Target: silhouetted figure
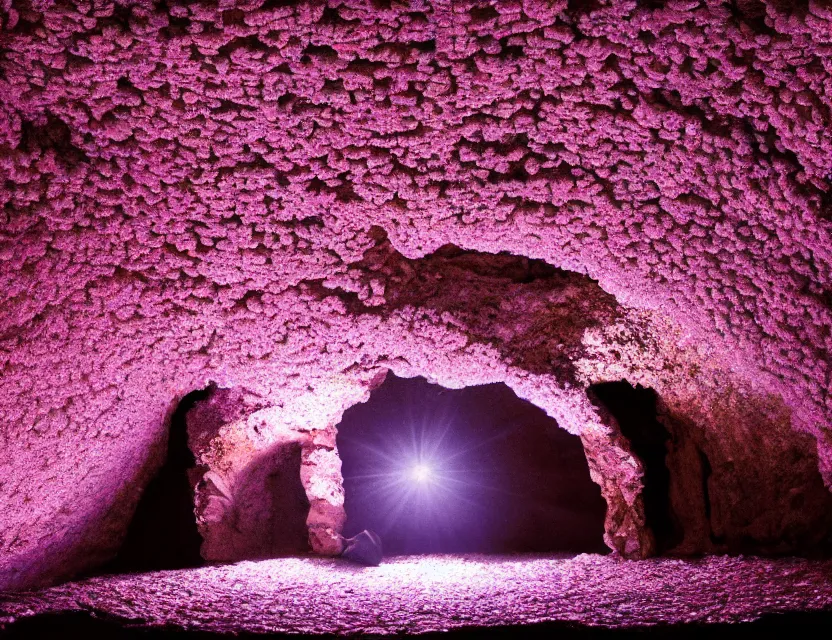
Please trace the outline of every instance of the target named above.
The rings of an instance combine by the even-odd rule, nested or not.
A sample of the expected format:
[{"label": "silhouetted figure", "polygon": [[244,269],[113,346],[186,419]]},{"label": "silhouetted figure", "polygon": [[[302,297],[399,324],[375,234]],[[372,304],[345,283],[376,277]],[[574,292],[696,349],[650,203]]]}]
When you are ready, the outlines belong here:
[{"label": "silhouetted figure", "polygon": [[355,536],[344,540],[344,549],[341,555],[347,559],[357,563],[369,566],[378,566],[381,562],[383,555],[382,545],[380,537],[374,532],[368,530],[364,530]]}]

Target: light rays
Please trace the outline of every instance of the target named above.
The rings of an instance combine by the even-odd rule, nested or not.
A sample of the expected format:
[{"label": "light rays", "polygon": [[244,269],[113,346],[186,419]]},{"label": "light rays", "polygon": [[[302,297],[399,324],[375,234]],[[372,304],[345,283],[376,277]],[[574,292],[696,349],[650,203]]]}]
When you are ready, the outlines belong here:
[{"label": "light rays", "polygon": [[511,428],[501,429],[499,434],[484,435],[476,426],[460,421],[458,409],[443,394],[430,403],[405,401],[406,409],[377,438],[354,440],[350,434],[342,433],[341,437],[358,447],[363,453],[360,465],[344,478],[347,493],[356,488],[371,501],[378,513],[377,531],[383,538],[391,529],[404,530],[413,545],[422,548],[446,548],[448,544],[461,536],[471,537],[470,531],[485,527],[484,521],[491,494],[501,491],[492,480],[494,469],[487,456],[479,455],[479,451],[508,434]]},{"label": "light rays", "polygon": [[343,533],[350,537],[368,528],[380,535],[386,555],[437,553],[491,553],[564,550],[591,551],[602,549],[605,508],[598,486],[592,482],[580,439],[558,428],[554,420],[501,384],[447,390],[422,378],[402,379],[391,374],[366,402],[347,410],[338,428],[337,445],[342,462],[347,520]]}]

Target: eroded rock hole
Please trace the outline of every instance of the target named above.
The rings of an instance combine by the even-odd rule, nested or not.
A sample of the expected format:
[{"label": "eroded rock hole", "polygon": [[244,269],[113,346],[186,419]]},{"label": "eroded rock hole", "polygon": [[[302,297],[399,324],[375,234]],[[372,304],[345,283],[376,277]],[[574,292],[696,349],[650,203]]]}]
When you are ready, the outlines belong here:
[{"label": "eroded rock hole", "polygon": [[186,416],[193,407],[212,392],[209,388],[188,393],[178,404],[171,417],[167,453],[163,465],[144,491],[118,555],[104,570],[110,572],[146,571],[195,567],[204,563],[200,553],[201,537],[198,532],[193,503],[193,491],[187,474],[195,465],[195,458],[188,445]]},{"label": "eroded rock hole", "polygon": [[208,481],[209,487],[203,494],[203,499],[217,501],[201,513],[204,523],[203,531],[206,536],[203,553],[208,561],[227,562],[245,559],[261,559],[305,553],[309,550],[306,519],[309,509],[309,503],[300,480],[301,448],[298,443],[288,443],[276,447],[254,459],[237,477],[233,488],[229,491],[224,486],[216,486],[216,477]]},{"label": "eroded rock hole", "polygon": [[540,409],[516,396],[504,383],[451,390],[427,382],[424,378],[402,379],[389,374],[386,382],[374,391],[369,401],[347,410],[338,428],[337,444],[342,462],[347,520],[344,535],[351,536],[366,528],[380,533],[386,554],[474,552],[489,553],[524,552],[604,552],[603,525],[606,507],[597,485],[592,482],[580,439],[562,429]]},{"label": "eroded rock hole", "polygon": [[195,490],[195,509],[198,529],[203,538],[201,554],[208,562],[231,562],[250,559],[260,559],[299,554],[309,551],[308,533],[306,522],[310,506],[301,478],[303,447],[301,442],[275,430],[275,426],[249,418],[237,389],[216,389],[210,397],[200,402],[188,416],[188,430],[192,444],[204,464],[193,471],[191,479]]},{"label": "eroded rock hole", "polygon": [[644,467],[644,481],[643,497],[647,524],[654,534],[658,554],[671,549],[681,541],[681,532],[671,506],[670,487],[671,476],[667,461],[668,450],[667,444],[671,437],[666,427],[657,420],[657,397],[655,391],[638,385],[634,387],[625,380],[597,384],[590,387],[591,395],[607,408],[619,424],[622,433],[630,442],[633,452],[641,461]]}]

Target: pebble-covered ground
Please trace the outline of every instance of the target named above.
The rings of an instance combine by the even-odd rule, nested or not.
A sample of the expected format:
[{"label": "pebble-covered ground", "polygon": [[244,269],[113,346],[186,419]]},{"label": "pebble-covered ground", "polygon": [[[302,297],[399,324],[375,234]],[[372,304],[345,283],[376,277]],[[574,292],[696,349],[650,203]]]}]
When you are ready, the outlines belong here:
[{"label": "pebble-covered ground", "polygon": [[434,556],[393,557],[377,568],[363,568],[337,559],[289,558],[138,575],[104,576],[34,592],[9,595],[0,600],[0,630],[12,631],[33,618],[84,612],[129,626],[224,633],[359,634],[418,634],[447,630],[563,622],[592,627],[631,628],[658,625],[687,625],[750,622],[765,614],[832,611],[832,561],[715,557],[694,561],[662,559],[637,562],[621,561],[609,556],[583,555],[572,558],[539,555],[521,556]]}]

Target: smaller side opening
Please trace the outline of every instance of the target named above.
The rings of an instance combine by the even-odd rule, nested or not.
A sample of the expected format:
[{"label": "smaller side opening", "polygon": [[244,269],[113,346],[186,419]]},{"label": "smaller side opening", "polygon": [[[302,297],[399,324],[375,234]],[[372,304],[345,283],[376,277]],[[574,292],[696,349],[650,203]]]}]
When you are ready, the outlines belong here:
[{"label": "smaller side opening", "polygon": [[310,504],[301,481],[302,448],[300,443],[290,442],[278,445],[254,459],[235,480],[233,492],[221,519],[206,523],[206,543],[204,551],[207,559],[230,561],[246,559],[260,559],[305,553],[310,550],[306,522]]},{"label": "smaller side opening", "polygon": [[138,572],[195,567],[204,564],[200,553],[201,537],[197,529],[193,500],[193,491],[188,478],[188,470],[195,466],[195,458],[188,445],[186,416],[196,403],[208,397],[211,392],[209,388],[188,393],[178,404],[171,417],[167,452],[164,464],[145,489],[128,529],[126,537],[116,558],[103,568],[103,572]]},{"label": "smaller side opening", "polygon": [[668,444],[672,437],[667,429],[657,418],[657,396],[654,390],[638,385],[634,388],[627,380],[613,382],[601,383],[590,386],[591,395],[605,407],[617,421],[622,433],[629,441],[633,452],[640,460],[644,468],[644,488],[642,493],[647,523],[654,535],[658,554],[665,552],[681,543],[683,536],[672,508],[670,493],[671,472],[667,464]]},{"label": "smaller side opening", "polygon": [[302,447],[300,443],[294,443],[283,448],[273,470],[266,478],[266,491],[272,495],[273,517],[271,528],[275,541],[271,551],[276,555],[292,555],[310,552],[309,534],[306,522],[310,508],[310,503],[301,479],[302,455]]},{"label": "smaller side opening", "polygon": [[702,473],[702,490],[705,512],[705,518],[707,523],[709,536],[712,543],[717,546],[725,543],[724,537],[715,536],[711,523],[712,508],[710,494],[710,479],[713,472],[712,467],[708,458],[704,451],[700,450],[698,452]]}]

